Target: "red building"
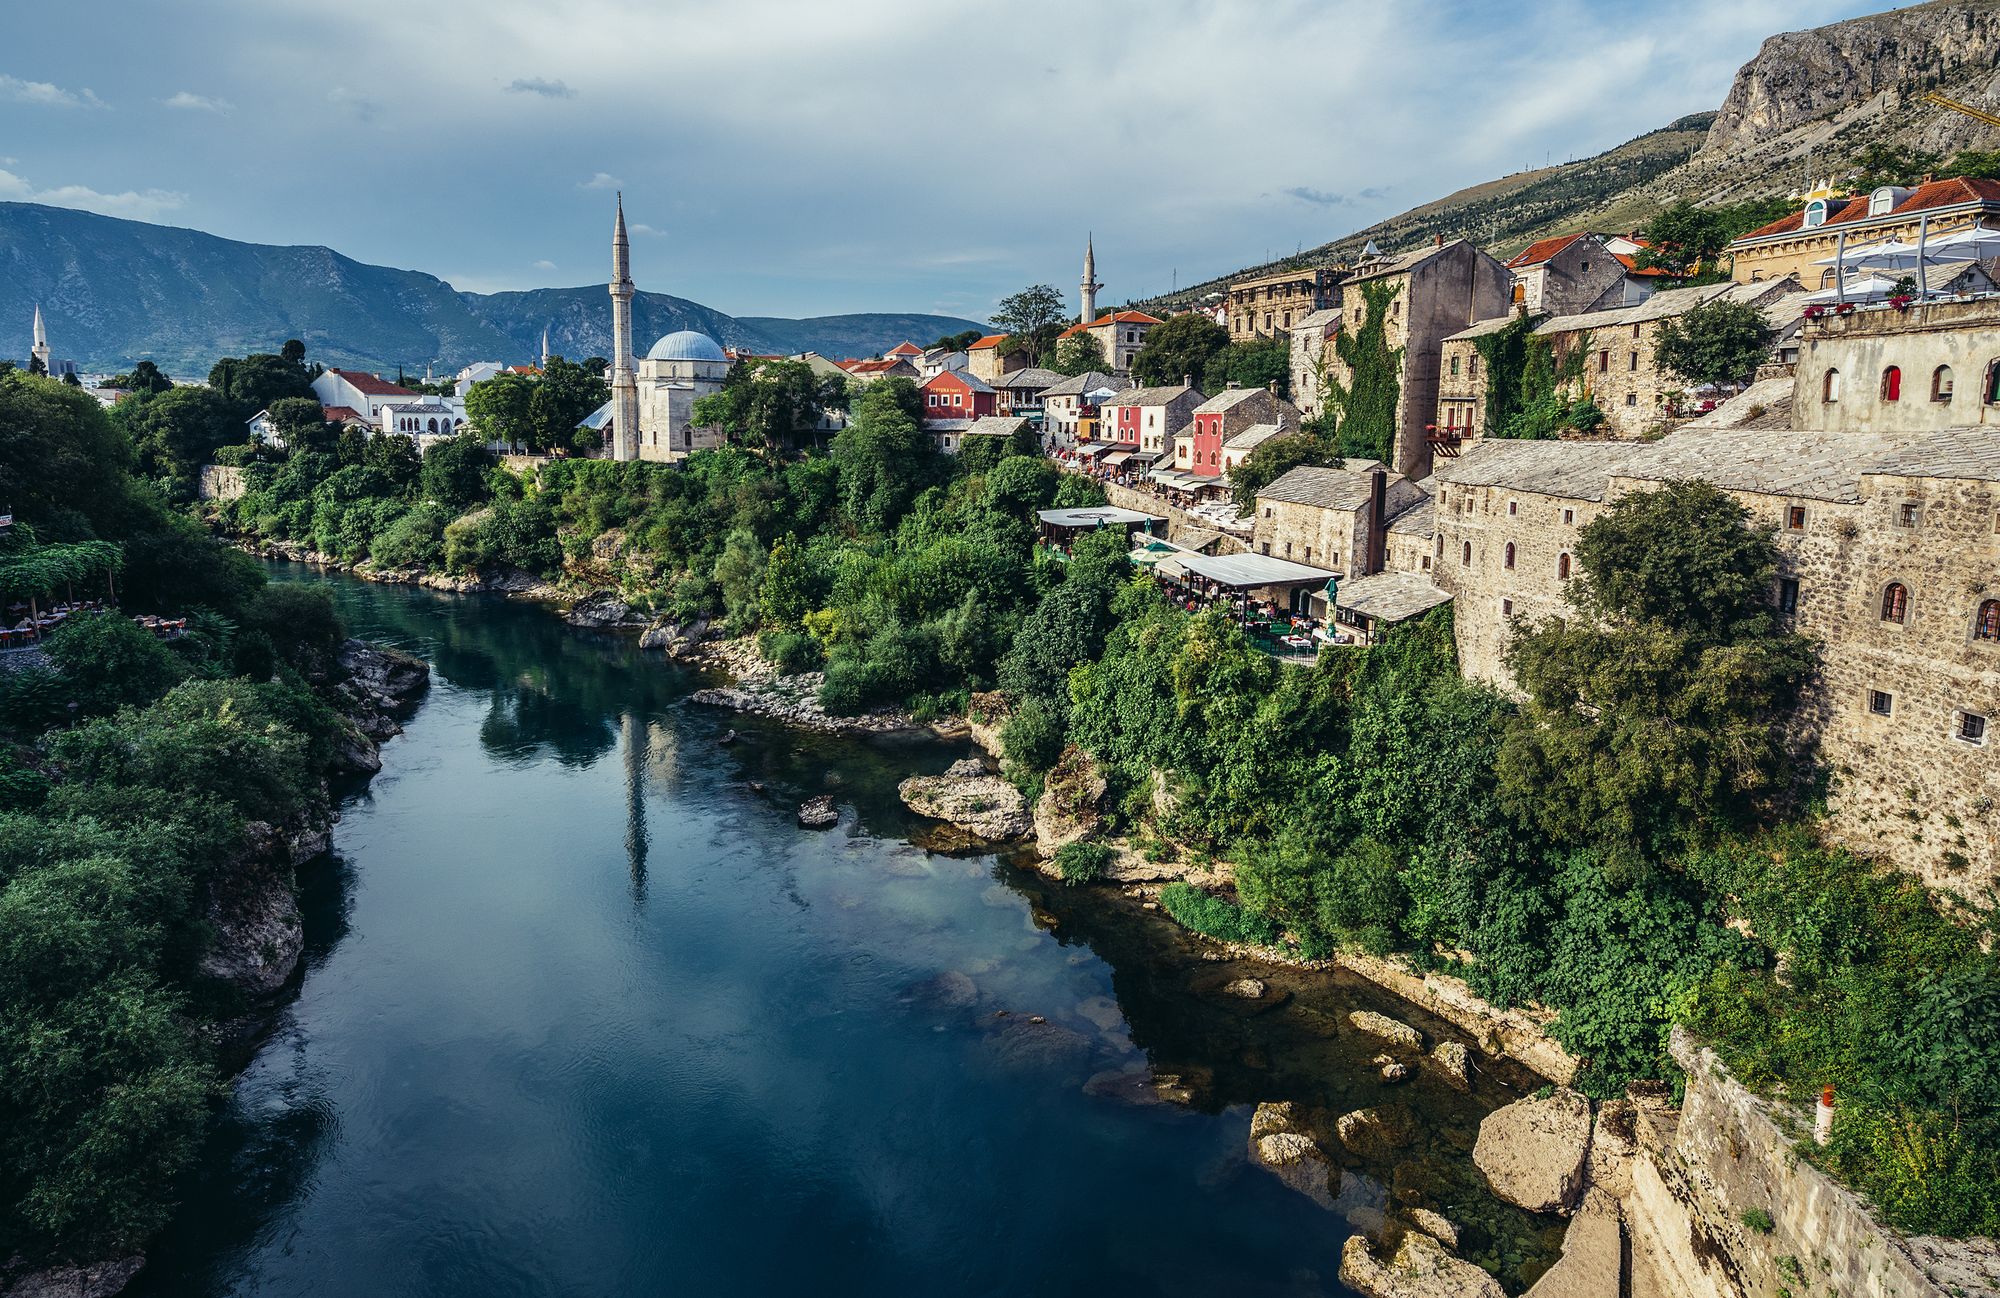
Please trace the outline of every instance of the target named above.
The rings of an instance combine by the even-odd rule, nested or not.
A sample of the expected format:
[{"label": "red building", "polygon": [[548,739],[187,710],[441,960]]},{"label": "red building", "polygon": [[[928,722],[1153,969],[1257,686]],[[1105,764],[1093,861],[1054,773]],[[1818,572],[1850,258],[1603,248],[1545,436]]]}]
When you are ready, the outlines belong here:
[{"label": "red building", "polygon": [[922,384],[920,390],[923,396],[923,415],[926,420],[962,419],[976,419],[996,414],[997,391],[984,381],[965,371],[943,371]]}]

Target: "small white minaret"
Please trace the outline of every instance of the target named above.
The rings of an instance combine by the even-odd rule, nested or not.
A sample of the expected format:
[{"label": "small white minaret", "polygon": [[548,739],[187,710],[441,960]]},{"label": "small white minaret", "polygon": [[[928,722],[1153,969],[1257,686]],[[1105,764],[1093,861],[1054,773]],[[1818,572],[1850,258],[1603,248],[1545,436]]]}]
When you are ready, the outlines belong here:
[{"label": "small white minaret", "polygon": [[540,365],[545,371],[549,363],[550,355],[549,332],[546,324],[541,343]]},{"label": "small white minaret", "polygon": [[1096,319],[1095,301],[1096,293],[1104,286],[1096,281],[1093,240],[1087,233],[1086,254],[1084,260],[1080,288],[1081,315],[1080,323],[1089,324]]},{"label": "small white minaret", "polygon": [[621,192],[618,197],[614,234],[613,278],[609,290],[613,305],[613,363],[612,380],[614,435],[612,458],[619,460],[639,459],[638,396],[632,349],[632,305],[635,289],[630,273],[630,244],[623,213]]},{"label": "small white minaret", "polygon": [[43,317],[38,304],[35,305],[33,320],[31,358],[40,363],[39,368],[44,375],[49,373],[50,352]]}]

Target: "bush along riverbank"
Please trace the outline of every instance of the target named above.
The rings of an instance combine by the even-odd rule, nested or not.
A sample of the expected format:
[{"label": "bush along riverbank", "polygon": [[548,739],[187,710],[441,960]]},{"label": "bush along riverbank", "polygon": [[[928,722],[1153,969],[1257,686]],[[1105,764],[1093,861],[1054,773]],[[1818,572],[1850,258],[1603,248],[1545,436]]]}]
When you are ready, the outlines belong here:
[{"label": "bush along riverbank", "polygon": [[933,451],[908,383],[870,386],[826,454],[793,459],[734,445],[669,465],[556,460],[520,477],[482,464],[469,442],[433,448],[422,460],[368,445],[246,468],[247,494],[212,510],[216,525],[259,541],[301,542],[351,562],[453,582],[501,572],[613,594],[657,643],[749,635],[782,676],[811,682],[827,716],[895,709],[920,722],[961,714],[997,735],[1005,775],[1033,807],[1081,753],[1102,783],[1078,842],[1130,841],[1118,858],[1207,871],[1158,903],[1191,928],[1316,959],[1342,952],[1454,975],[1492,1005],[1530,1013],[1577,1063],[1576,1086],[1598,1097],[1677,1072],[1665,1041],[1676,1022],[1702,1031],[1743,1075],[1794,1101],[1832,1083],[1845,1098],[1825,1160],[1901,1227],[1991,1234],[2000,1219],[2000,974],[1985,897],[1960,900],[1926,893],[1889,867],[1821,847],[1813,832],[1814,756],[1785,745],[1786,721],[1818,652],[1774,616],[1774,549],[1727,495],[1695,482],[1629,497],[1582,534],[1570,615],[1520,629],[1509,661],[1518,696],[1461,680],[1448,606],[1401,627],[1373,648],[1327,651],[1312,668],[1285,667],[1257,652],[1222,615],[1181,613],[1128,564],[1122,535],[1098,532],[1061,557],[1035,546],[1034,510],[1099,502],[1095,485],[1060,473],[1028,447],[981,440],[956,459]]},{"label": "bush along riverbank", "polygon": [[[326,846],[337,786],[379,769],[378,745],[429,679],[422,662],[345,639],[324,596],[265,584],[258,565],[209,541],[124,470],[130,453],[92,398],[43,379],[0,374],[0,477],[15,503],[15,523],[0,533],[0,598],[11,600],[68,584],[78,555],[103,558],[123,609],[74,614],[35,649],[8,654],[0,672],[0,1292],[111,1293],[137,1272],[145,1242],[173,1212],[177,1175],[194,1160],[231,1072],[293,978],[301,947],[292,872]],[[167,640],[127,614],[166,613],[186,628]]]}]

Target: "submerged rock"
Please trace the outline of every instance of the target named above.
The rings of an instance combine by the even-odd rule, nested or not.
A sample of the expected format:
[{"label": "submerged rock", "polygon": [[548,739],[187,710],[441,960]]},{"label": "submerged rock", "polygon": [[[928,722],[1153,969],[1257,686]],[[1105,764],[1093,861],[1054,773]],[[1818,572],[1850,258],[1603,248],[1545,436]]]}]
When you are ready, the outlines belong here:
[{"label": "submerged rock", "polygon": [[[1006,780],[985,773],[975,759],[967,759],[940,776],[913,776],[899,783],[898,795],[913,812],[931,819],[944,821],[987,842],[1006,842],[1025,837],[1033,827],[1022,793]],[[977,766],[977,773],[962,773],[967,766]]]},{"label": "submerged rock", "polygon": [[1420,1230],[1435,1239],[1449,1249],[1456,1250],[1459,1244],[1459,1232],[1457,1227],[1442,1215],[1432,1210],[1423,1208],[1411,1208],[1408,1213],[1409,1220]]},{"label": "submerged rock", "polygon": [[1439,1242],[1427,1234],[1413,1230],[1405,1234],[1394,1256],[1386,1264],[1376,1257],[1365,1235],[1352,1235],[1344,1245],[1338,1274],[1343,1284],[1369,1298],[1506,1298],[1505,1291],[1494,1277],[1476,1265],[1450,1255]]},{"label": "submerged rock", "polygon": [[1407,1066],[1388,1054],[1381,1054],[1372,1058],[1370,1062],[1378,1071],[1383,1081],[1387,1083],[1398,1083],[1407,1079],[1410,1074]]},{"label": "submerged rock", "polygon": [[1499,1198],[1535,1213],[1567,1213],[1574,1209],[1582,1192],[1591,1132],[1591,1106],[1589,1100],[1574,1090],[1562,1087],[1545,1099],[1525,1098],[1492,1112],[1481,1123],[1472,1158]]},{"label": "submerged rock", "polygon": [[1264,997],[1267,985],[1261,980],[1246,977],[1234,980],[1226,984],[1222,989],[1225,994],[1249,1000],[1255,1000]]},{"label": "submerged rock", "polygon": [[1590,1298],[1621,1293],[1624,1246],[1619,1208],[1615,1200],[1598,1188],[1586,1194],[1576,1215],[1565,1234],[1560,1259],[1531,1286],[1524,1298]]},{"label": "submerged rock", "polygon": [[0,1275],[0,1292],[11,1298],[109,1298],[123,1291],[145,1264],[143,1254],[129,1257],[83,1264],[62,1265],[14,1277]]},{"label": "submerged rock", "polygon": [[630,606],[609,591],[597,591],[578,601],[564,615],[564,620],[574,627],[603,629],[624,625],[635,620]]},{"label": "submerged rock", "polygon": [[1422,1049],[1422,1034],[1412,1026],[1378,1013],[1363,1010],[1351,1012],[1348,1017],[1350,1024],[1358,1030],[1385,1040],[1394,1046],[1413,1051]]},{"label": "submerged rock", "polygon": [[1454,1088],[1463,1092],[1470,1092],[1471,1082],[1469,1052],[1461,1042],[1440,1042],[1430,1053],[1427,1059],[1428,1066]]},{"label": "submerged rock", "polygon": [[1412,1134],[1411,1116],[1400,1104],[1362,1109],[1345,1114],[1337,1120],[1336,1131],[1343,1145],[1352,1153],[1362,1158],[1383,1159],[1410,1142]]},{"label": "submerged rock", "polygon": [[801,827],[815,829],[831,828],[838,823],[839,815],[837,807],[832,797],[828,795],[819,795],[800,805],[797,812],[797,822]]},{"label": "submerged rock", "polygon": [[960,1009],[974,1005],[979,997],[977,985],[971,977],[957,970],[947,970],[916,984],[910,990],[911,998],[919,1003],[939,1008]]}]

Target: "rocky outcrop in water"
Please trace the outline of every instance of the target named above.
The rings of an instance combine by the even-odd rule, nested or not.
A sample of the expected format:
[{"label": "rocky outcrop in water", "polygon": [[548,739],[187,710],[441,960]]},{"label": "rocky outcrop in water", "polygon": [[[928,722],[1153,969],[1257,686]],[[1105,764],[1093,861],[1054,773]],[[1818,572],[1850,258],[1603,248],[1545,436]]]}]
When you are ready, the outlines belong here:
[{"label": "rocky outcrop in water", "polygon": [[1592,1114],[1590,1100],[1574,1090],[1560,1087],[1545,1098],[1524,1098],[1489,1114],[1481,1123],[1472,1158],[1499,1198],[1535,1213],[1568,1213],[1576,1207],[1584,1187],[1586,1164],[1591,1142]]},{"label": "rocky outcrop in water", "polygon": [[991,842],[1007,842],[1026,837],[1034,827],[1021,792],[1005,779],[987,773],[982,762],[973,757],[954,763],[943,775],[910,777],[899,784],[898,793],[905,805],[921,816],[946,822],[979,839]]},{"label": "rocky outcrop in water", "polygon": [[1348,1014],[1350,1024],[1359,1031],[1380,1038],[1394,1047],[1410,1051],[1416,1051],[1422,1049],[1422,1037],[1419,1031],[1407,1024],[1372,1011],[1355,1011]]},{"label": "rocky outcrop in water", "polygon": [[83,1264],[57,1266],[26,1274],[12,1275],[0,1270],[0,1298],[110,1298],[124,1289],[146,1263],[142,1254],[124,1258]]},{"label": "rocky outcrop in water", "polygon": [[1342,1250],[1339,1274],[1342,1283],[1369,1298],[1507,1298],[1499,1282],[1484,1270],[1447,1252],[1444,1246],[1425,1233],[1407,1231],[1395,1253],[1386,1263],[1376,1257],[1366,1236],[1358,1234],[1349,1237]]},{"label": "rocky outcrop in water", "polygon": [[1100,807],[1108,785],[1093,759],[1080,748],[1072,744],[1064,750],[1054,768],[1046,775],[1042,794],[1035,804],[1033,823],[1037,849],[1043,858],[1051,858],[1064,846],[1093,836],[1104,823]]},{"label": "rocky outcrop in water", "polygon": [[647,619],[637,615],[631,606],[609,591],[599,590],[588,594],[571,606],[563,618],[570,626],[589,629],[609,629],[628,626],[644,626]]},{"label": "rocky outcrop in water", "polygon": [[820,795],[809,800],[800,806],[797,812],[797,822],[802,828],[815,829],[832,828],[839,820],[838,808],[830,795]]}]

